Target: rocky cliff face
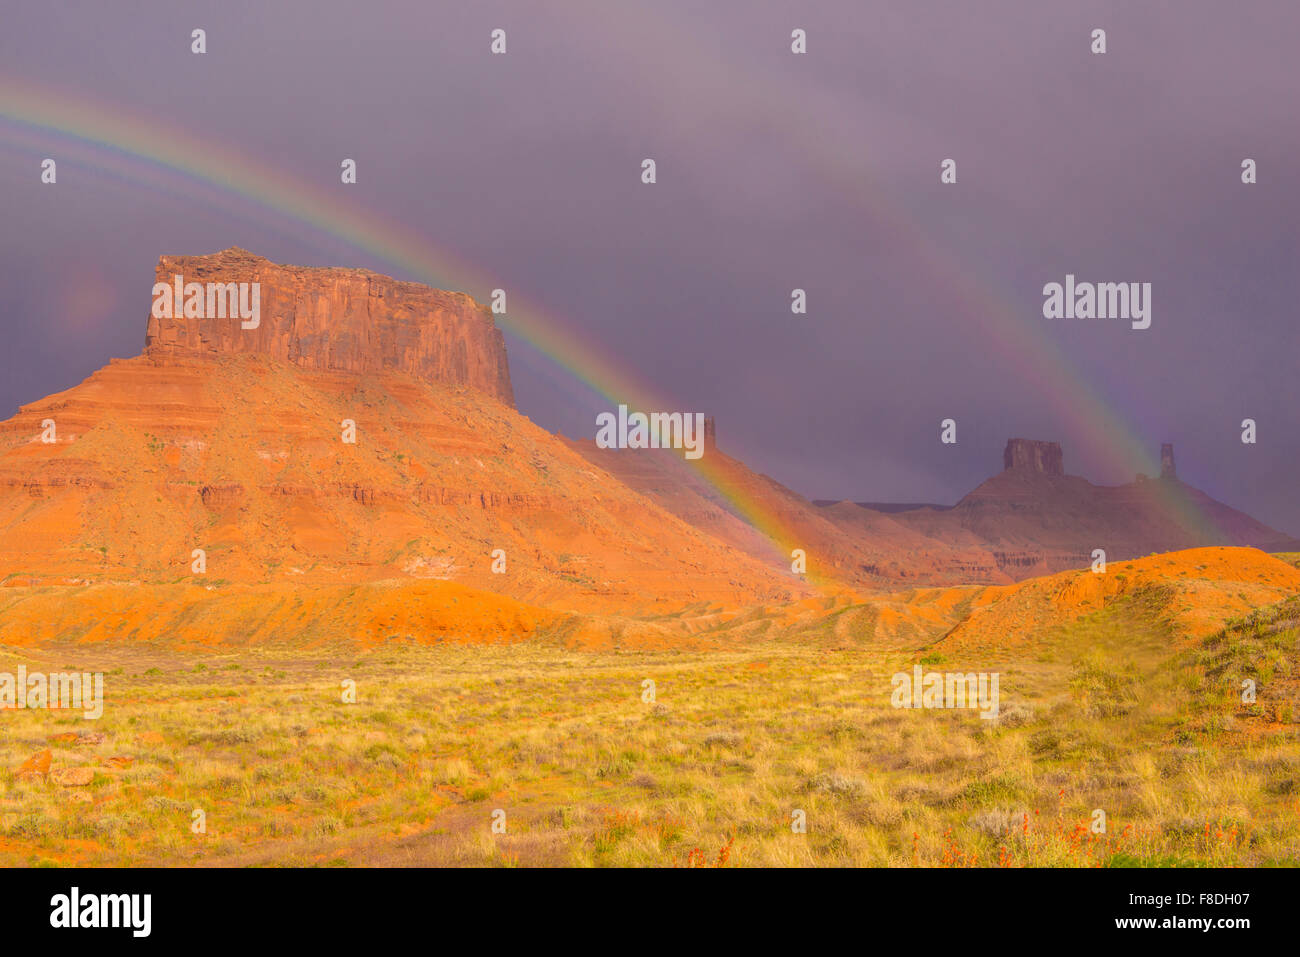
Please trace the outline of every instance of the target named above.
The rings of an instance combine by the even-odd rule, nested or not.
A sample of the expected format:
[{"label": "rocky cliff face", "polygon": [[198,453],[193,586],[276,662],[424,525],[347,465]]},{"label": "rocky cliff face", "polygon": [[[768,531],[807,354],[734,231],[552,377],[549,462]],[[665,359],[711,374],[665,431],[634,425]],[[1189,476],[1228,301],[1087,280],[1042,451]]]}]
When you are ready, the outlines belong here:
[{"label": "rocky cliff face", "polygon": [[228,353],[259,353],[312,370],[350,372],[403,371],[431,381],[474,388],[512,407],[514,403],[503,337],[488,311],[467,295],[438,290],[359,269],[282,266],[241,249],[233,248],[212,255],[161,257],[155,280],[170,286],[179,274],[185,283],[260,283],[259,320],[256,328],[245,328],[239,317],[187,317],[182,302],[173,303],[172,318],[149,316],[145,353],[152,358]]},{"label": "rocky cliff face", "polygon": [[1008,440],[1004,453],[1004,468],[1008,470],[1015,469],[1026,469],[1050,475],[1060,476],[1064,475],[1062,450],[1059,443],[1025,439],[1013,438]]}]

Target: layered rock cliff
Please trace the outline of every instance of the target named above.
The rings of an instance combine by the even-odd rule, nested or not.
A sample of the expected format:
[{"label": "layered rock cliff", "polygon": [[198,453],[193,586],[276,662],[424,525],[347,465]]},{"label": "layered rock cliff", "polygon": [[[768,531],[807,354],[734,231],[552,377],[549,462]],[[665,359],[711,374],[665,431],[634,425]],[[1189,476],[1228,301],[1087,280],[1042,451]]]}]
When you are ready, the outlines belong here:
[{"label": "layered rock cliff", "polygon": [[[790,600],[812,592],[781,563],[759,561],[680,519],[596,468],[514,409],[504,346],[490,316],[469,298],[357,270],[281,266],[234,248],[212,256],[162,258],[156,281],[182,293],[150,310],[145,355],[110,362],[76,386],[25,405],[0,426],[0,606],[11,588],[99,587],[108,604],[96,615],[103,636],[137,634],[137,626],[232,641],[255,632],[242,616],[262,600],[215,602],[227,587],[265,589],[266,603],[317,588],[329,601],[307,622],[292,597],[294,623],[256,612],[272,631],[329,641],[349,634],[342,605],[372,618],[355,625],[370,641],[403,634],[418,640],[515,639],[541,624],[512,602],[582,614]],[[0,641],[29,641],[34,618],[0,615]],[[238,285],[260,282],[258,322],[240,322]],[[155,596],[139,589],[177,586],[176,605],[155,621]],[[85,634],[89,624],[65,628],[42,610],[40,635]],[[205,302],[208,283],[236,294],[219,312]]]},{"label": "layered rock cliff", "polygon": [[503,337],[487,309],[465,294],[438,290],[416,283],[400,281],[364,269],[282,266],[242,249],[232,248],[207,256],[161,256],[155,281],[171,286],[179,275],[185,283],[261,283],[257,328],[245,328],[238,315],[187,317],[182,302],[173,303],[172,318],[150,315],[146,335],[146,354],[154,359],[227,353],[259,353],[312,370],[360,373],[392,370],[403,371],[434,382],[471,387],[513,407],[514,402]]}]

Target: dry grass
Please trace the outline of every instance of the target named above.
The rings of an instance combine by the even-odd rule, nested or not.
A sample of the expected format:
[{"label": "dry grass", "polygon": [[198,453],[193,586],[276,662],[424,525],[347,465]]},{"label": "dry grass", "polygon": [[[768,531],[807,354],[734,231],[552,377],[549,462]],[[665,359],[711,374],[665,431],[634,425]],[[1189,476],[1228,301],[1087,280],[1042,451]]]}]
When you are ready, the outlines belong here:
[{"label": "dry grass", "polygon": [[[48,710],[0,712],[0,864],[247,865],[897,866],[1294,865],[1300,862],[1300,755],[1294,711],[1268,710],[1276,689],[1291,689],[1297,630],[1285,610],[1180,652],[1135,599],[1043,636],[1040,648],[1014,662],[947,661],[931,654],[773,642],[726,651],[573,653],[550,646],[402,647],[288,658],[283,651],[198,657],[143,647],[70,646],[37,659],[28,651],[0,655],[0,669],[106,669],[106,710],[98,722]],[[901,710],[890,706],[890,676],[922,659],[927,670],[1000,670],[1001,718],[987,722],[971,711]],[[89,766],[96,776],[88,788],[17,779],[18,765],[49,746],[55,768]],[[1246,671],[1259,681],[1261,706],[1244,706],[1235,690]],[[88,730],[106,735],[98,744],[50,737]],[[342,680],[357,681],[358,703],[342,702]],[[190,828],[196,808],[206,815],[206,834]],[[505,811],[505,834],[493,833],[493,811]],[[1095,810],[1106,812],[1105,834],[1092,830]],[[646,678],[655,680],[656,701],[641,699]],[[796,810],[806,815],[806,834],[791,829]]]}]

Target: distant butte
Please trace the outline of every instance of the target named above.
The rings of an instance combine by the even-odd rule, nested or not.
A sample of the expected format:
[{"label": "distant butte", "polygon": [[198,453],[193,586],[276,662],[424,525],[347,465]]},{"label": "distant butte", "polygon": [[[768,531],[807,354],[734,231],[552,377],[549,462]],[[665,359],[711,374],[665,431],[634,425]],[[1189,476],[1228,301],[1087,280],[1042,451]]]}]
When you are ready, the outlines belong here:
[{"label": "distant butte", "polygon": [[1004,469],[1027,469],[1049,475],[1064,476],[1062,449],[1059,443],[1017,438],[1008,439],[1004,454]]},{"label": "distant butte", "polygon": [[1253,546],[1268,551],[1295,550],[1298,541],[1178,480],[1172,444],[1162,444],[1160,481],[1139,475],[1133,483],[1104,487],[1065,473],[1060,443],[1012,437],[1004,448],[1002,472],[989,478],[951,507],[886,505],[858,502],[863,508],[889,514],[901,525],[939,541],[972,545],[992,555],[1000,571],[1016,579],[1087,566],[1094,549],[1104,549],[1109,560],[1129,559],[1159,552],[1213,545]]}]

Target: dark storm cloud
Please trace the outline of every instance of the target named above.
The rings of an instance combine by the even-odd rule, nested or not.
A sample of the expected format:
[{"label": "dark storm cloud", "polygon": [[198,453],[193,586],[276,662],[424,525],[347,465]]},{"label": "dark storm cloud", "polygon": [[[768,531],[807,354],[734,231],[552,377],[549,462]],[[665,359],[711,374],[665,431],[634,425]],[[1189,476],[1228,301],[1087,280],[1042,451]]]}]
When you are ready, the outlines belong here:
[{"label": "dark storm cloud", "polygon": [[[1000,466],[1001,443],[1011,434],[1062,441],[1068,471],[1115,483],[1147,464],[1108,455],[1089,404],[1100,398],[1150,450],[1173,440],[1183,478],[1289,532],[1299,532],[1294,268],[1300,196],[1291,184],[1300,152],[1292,46],[1300,27],[1294,3],[836,3],[545,3],[230,3],[42,4],[6,14],[0,40],[4,79],[39,91],[50,88],[163,122],[292,174],[332,185],[344,155],[361,164],[352,199],[422,234],[558,315],[681,407],[716,415],[722,446],[811,497],[952,501]],[[242,245],[278,261],[399,269],[348,243],[235,199],[216,205],[171,176],[149,185],[105,173],[77,143],[0,123],[0,189],[6,215],[0,254],[0,317],[8,336],[0,412],[71,385],[112,357],[139,352],[156,257]],[[1041,287],[1069,271],[1083,279],[1152,282],[1153,328],[1043,320]],[[512,336],[509,345],[520,408],[546,427],[589,436],[602,403]],[[1048,353],[1016,347],[1044,336],[1070,359],[1087,389],[1051,402]],[[40,186],[36,166],[45,154],[61,158],[58,186]],[[1260,184],[1241,186],[1238,163],[1248,155],[1260,163]],[[1259,420],[1260,444],[1242,446],[1237,425],[1246,416]],[[508,30],[508,56],[487,56],[488,30]],[[643,156],[658,160],[659,184],[643,188],[637,177]],[[809,290],[810,316],[789,315],[792,287]],[[959,445],[939,445],[939,419],[959,420]],[[939,160],[957,159],[958,185],[938,185]],[[792,27],[808,29],[810,53],[789,54]],[[207,29],[209,54],[188,53],[192,28]],[[1108,30],[1108,54],[1087,52],[1092,28]]]}]

